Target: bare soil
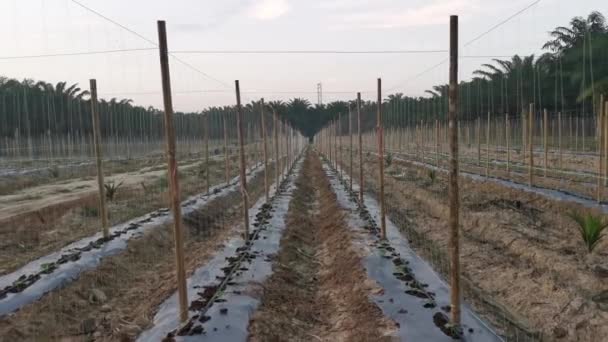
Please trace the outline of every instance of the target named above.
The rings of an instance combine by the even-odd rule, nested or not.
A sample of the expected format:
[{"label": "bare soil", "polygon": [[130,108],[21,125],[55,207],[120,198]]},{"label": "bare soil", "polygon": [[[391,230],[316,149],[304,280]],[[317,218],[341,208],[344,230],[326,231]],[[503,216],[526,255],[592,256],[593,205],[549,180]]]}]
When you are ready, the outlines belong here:
[{"label": "bare soil", "polygon": [[351,232],[345,222],[343,209],[339,206],[322,169],[318,155],[310,152],[305,162],[303,172],[297,181],[297,189],[289,209],[287,230],[282,238],[281,249],[273,267],[274,273],[263,285],[262,304],[251,320],[249,328],[250,341],[394,341],[395,323],[384,317],[380,309],[370,301],[369,294],[382,290],[366,276],[360,257],[353,246]]}]

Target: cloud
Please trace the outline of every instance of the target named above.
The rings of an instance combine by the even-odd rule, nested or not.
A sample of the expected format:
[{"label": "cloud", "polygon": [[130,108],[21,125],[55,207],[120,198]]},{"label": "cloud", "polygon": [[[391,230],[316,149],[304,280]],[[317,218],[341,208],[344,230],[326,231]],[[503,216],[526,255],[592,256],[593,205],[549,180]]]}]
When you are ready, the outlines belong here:
[{"label": "cloud", "polygon": [[341,16],[340,23],[334,27],[339,28],[394,28],[424,26],[442,24],[446,24],[448,16],[453,14],[464,13],[470,14],[479,12],[481,0],[436,0],[422,6],[414,8],[388,8],[377,10],[353,12]]},{"label": "cloud", "polygon": [[290,8],[287,0],[260,0],[255,2],[251,8],[249,14],[252,17],[259,20],[270,20],[275,19],[287,13]]}]

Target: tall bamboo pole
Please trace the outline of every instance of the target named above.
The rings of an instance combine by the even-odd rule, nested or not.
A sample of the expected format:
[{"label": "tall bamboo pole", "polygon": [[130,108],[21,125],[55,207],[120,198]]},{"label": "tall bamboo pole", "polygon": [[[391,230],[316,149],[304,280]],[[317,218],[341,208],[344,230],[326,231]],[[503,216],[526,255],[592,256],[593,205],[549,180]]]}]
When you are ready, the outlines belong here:
[{"label": "tall bamboo pole", "polygon": [[240,181],[243,205],[243,212],[245,231],[245,241],[249,242],[250,236],[249,232],[248,197],[247,188],[246,171],[245,173],[246,165],[246,160],[244,148],[243,118],[240,93],[239,81],[235,79],[235,86],[237,106],[237,115],[236,119],[239,144],[240,172]]},{"label": "tall bamboo pole", "polygon": [[264,169],[264,176],[265,198],[267,202],[269,199],[269,190],[268,167],[268,161],[267,142],[267,138],[265,120],[265,115],[264,108],[265,110],[264,98],[261,99],[261,108],[260,112],[261,122],[261,132],[263,143],[263,147]]},{"label": "tall bamboo pole", "polygon": [[510,124],[509,115],[505,113],[505,136],[506,140],[507,158],[506,170],[507,172],[507,178],[510,174],[510,161],[511,157],[510,144]]},{"label": "tall bamboo pole", "polygon": [[[562,142],[562,113],[558,111],[558,140],[559,166],[560,172],[563,167],[563,162],[562,164],[563,159]],[[561,176],[561,171],[560,174]]]},{"label": "tall bamboo pole", "polygon": [[279,190],[280,180],[279,181],[280,173],[279,153],[278,130],[278,117],[275,109],[273,107],[273,127],[274,141],[273,141],[275,149],[275,171],[276,191],[278,191]]},{"label": "tall bamboo pole", "polygon": [[108,218],[106,204],[106,198],[104,188],[104,183],[103,166],[101,144],[101,136],[100,121],[98,109],[97,91],[96,80],[91,78],[90,82],[91,108],[93,128],[94,143],[94,147],[96,159],[97,177],[99,200],[99,211],[101,220],[103,236],[105,238],[109,238],[109,231]]},{"label": "tall bamboo pole", "polygon": [[533,136],[534,130],[534,104],[530,104],[529,115],[528,139],[529,157],[529,186],[532,187],[534,183],[534,150],[533,152],[534,144]]},{"label": "tall bamboo pole", "polygon": [[210,132],[209,127],[209,113],[205,114],[205,133],[204,131],[205,137],[205,167],[206,185],[207,193],[208,195],[210,191],[210,187],[209,154],[209,136]]},{"label": "tall bamboo pole", "polygon": [[[342,125],[341,120],[342,114],[340,113],[342,112],[338,113],[338,120],[337,124],[338,128],[338,142],[337,146],[339,150],[337,163],[340,164],[340,158],[342,154],[343,149],[342,146]],[[339,173],[342,177],[342,167],[340,167],[339,169]],[[343,155],[342,158],[343,160]]]},{"label": "tall bamboo pole", "polygon": [[478,166],[481,167],[481,119],[479,115],[477,118],[477,125],[476,129],[477,141],[477,152]]},{"label": "tall bamboo pole", "polygon": [[229,170],[230,164],[229,166],[230,160],[229,162],[228,143],[228,134],[227,121],[227,117],[228,113],[227,112],[222,115],[223,123],[224,146],[225,176],[225,183],[228,184],[229,182]]},{"label": "tall bamboo pole", "polygon": [[543,146],[545,150],[545,161],[543,166],[545,167],[544,172],[544,177],[547,178],[547,169],[549,166],[549,141],[548,137],[549,125],[549,114],[546,108],[543,112]]},{"label": "tall bamboo pole", "polygon": [[490,113],[489,111],[487,115],[486,136],[486,177],[489,177],[490,161]]},{"label": "tall bamboo pole", "polygon": [[354,175],[353,168],[353,145],[352,124],[352,113],[350,103],[349,105],[349,111],[348,115],[349,127],[349,139],[350,149],[349,147],[350,163],[349,168],[350,176],[349,178],[350,182],[349,187],[350,185],[350,190],[352,193],[353,187],[353,179]]},{"label": "tall bamboo pole", "polygon": [[604,162],[604,186],[608,186],[608,102],[605,103],[603,93],[601,99],[603,106],[604,117],[602,130],[603,128],[604,144],[604,157],[605,155]]},{"label": "tall bamboo pole", "polygon": [[176,158],[176,149],[171,88],[170,81],[170,75],[168,57],[168,51],[166,35],[166,27],[164,21],[157,21],[158,28],[160,60],[164,108],[165,134],[167,143],[168,175],[170,186],[170,206],[173,212],[175,249],[177,280],[180,314],[180,319],[183,323],[188,317],[188,305],[183,247],[183,235],[181,227],[181,215],[180,194],[177,163]]},{"label": "tall bamboo pole", "polygon": [[439,169],[440,163],[439,142],[440,137],[439,126],[439,121],[437,118],[435,121],[435,147],[436,161],[436,165]]},{"label": "tall bamboo pole", "polygon": [[597,125],[600,129],[595,131],[598,137],[598,153],[599,157],[598,166],[597,186],[596,193],[596,198],[598,203],[601,203],[602,191],[602,178],[603,170],[602,172],[603,162],[603,129],[601,129],[605,118],[603,116],[603,97],[600,102],[600,106],[599,110],[597,114]]},{"label": "tall bamboo pole", "polygon": [[364,185],[363,180],[363,158],[362,143],[361,120],[361,94],[359,91],[357,94],[357,110],[358,132],[358,143],[359,165],[359,200],[362,205],[363,203],[363,189]]},{"label": "tall bamboo pole", "polygon": [[450,237],[449,241],[450,259],[451,311],[452,324],[459,326],[461,321],[460,296],[460,260],[459,237],[459,211],[458,148],[457,117],[458,107],[458,16],[450,16],[450,55],[449,84],[449,110],[448,114],[449,126],[450,153],[448,194],[449,208],[449,225]]},{"label": "tall bamboo pole", "polygon": [[384,145],[383,136],[382,113],[382,95],[381,80],[379,77],[377,80],[377,127],[378,149],[379,164],[380,190],[380,208],[381,238],[386,240],[386,219],[385,215],[384,194]]}]

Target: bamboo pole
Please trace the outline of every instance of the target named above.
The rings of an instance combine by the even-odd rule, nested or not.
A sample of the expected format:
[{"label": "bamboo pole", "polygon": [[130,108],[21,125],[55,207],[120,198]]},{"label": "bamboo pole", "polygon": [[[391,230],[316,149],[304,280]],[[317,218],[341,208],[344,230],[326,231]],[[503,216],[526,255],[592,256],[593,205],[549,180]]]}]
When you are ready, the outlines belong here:
[{"label": "bamboo pole", "polygon": [[247,188],[246,171],[245,173],[246,165],[246,160],[244,146],[243,118],[240,93],[239,81],[235,79],[235,85],[237,108],[237,115],[236,119],[237,123],[237,129],[239,144],[240,173],[240,181],[243,206],[243,213],[245,232],[245,241],[249,243],[250,236],[249,232],[248,197]]},{"label": "bamboo pole", "polygon": [[378,149],[379,160],[380,194],[380,204],[381,238],[386,240],[386,220],[385,216],[384,193],[384,156],[382,116],[382,105],[381,84],[381,80],[379,77],[377,80],[377,127]]},{"label": "bamboo pole", "polygon": [[185,270],[183,247],[183,235],[181,227],[181,215],[180,194],[178,174],[178,168],[176,158],[176,149],[171,89],[165,21],[157,21],[158,29],[160,61],[161,70],[164,110],[165,131],[168,163],[168,174],[170,189],[170,206],[173,212],[175,249],[178,295],[179,299],[180,319],[183,323],[188,317],[188,305]]},{"label": "bamboo pole", "polygon": [[93,128],[94,148],[96,160],[99,201],[99,210],[102,227],[103,237],[107,239],[109,236],[109,229],[106,202],[106,198],[104,188],[104,183],[103,166],[101,144],[100,117],[99,119],[96,79],[91,79],[90,82],[91,108]]},{"label": "bamboo pole", "polygon": [[526,114],[524,109],[522,109],[522,144],[521,148],[522,154],[522,164],[525,164],[527,145],[527,140],[528,122]]},{"label": "bamboo pole", "polygon": [[[337,164],[340,165],[340,158],[342,154],[342,132],[341,113],[342,112],[338,113],[338,120],[337,124],[338,128],[338,142],[337,147],[339,150],[337,156],[338,156],[337,160]],[[342,175],[342,168],[341,166],[338,170],[340,175],[341,177]]]},{"label": "bamboo pole", "polygon": [[[558,111],[558,141],[559,167],[560,171],[563,167],[563,162],[562,164],[563,159],[562,142],[562,113]],[[560,178],[561,176],[561,171],[560,173]]]},{"label": "bamboo pole", "polygon": [[209,132],[210,134],[209,125],[209,114],[208,112],[205,116],[205,168],[206,182],[206,186],[207,194],[211,193],[210,192],[210,184],[209,163]]},{"label": "bamboo pole", "polygon": [[601,96],[601,101],[603,105],[604,116],[603,125],[602,130],[603,128],[604,142],[604,157],[605,155],[604,161],[605,165],[604,166],[604,186],[608,186],[608,102],[604,102],[604,95]]},{"label": "bamboo pole", "polygon": [[275,149],[275,173],[276,187],[276,191],[280,190],[279,189],[280,184],[279,177],[280,173],[279,154],[278,131],[278,119],[277,114],[275,109],[273,107],[273,127],[274,141],[273,141]]},{"label": "bamboo pole", "polygon": [[543,146],[545,150],[545,161],[543,166],[545,167],[544,172],[544,177],[547,178],[547,169],[549,166],[549,141],[548,137],[549,123],[549,114],[546,108],[543,112]]},{"label": "bamboo pole", "polygon": [[440,137],[439,126],[439,120],[436,119],[435,122],[435,147],[436,161],[436,165],[438,169],[440,165],[439,141]]},{"label": "bamboo pole", "polygon": [[353,187],[353,179],[354,175],[353,168],[353,146],[352,125],[352,113],[351,108],[349,103],[349,111],[348,115],[349,127],[349,146],[350,144],[349,153],[350,157],[349,168],[350,174],[349,181],[350,179],[349,187],[350,185],[350,190],[352,193]]},{"label": "bamboo pole", "polygon": [[486,133],[486,150],[487,148],[486,155],[486,177],[489,177],[490,161],[490,113],[489,111],[487,116]]},{"label": "bamboo pole", "polygon": [[264,97],[261,100],[261,111],[260,115],[261,119],[261,132],[263,143],[263,147],[264,169],[264,180],[265,194],[265,198],[268,203],[269,200],[269,190],[268,167],[268,159],[267,142],[267,138],[265,121],[265,117],[264,108],[265,110]]},{"label": "bamboo pole", "polygon": [[338,162],[339,158],[338,151],[338,143],[337,122],[334,120],[333,124],[332,122],[332,127],[334,138],[334,162],[336,171],[339,173],[339,166]]},{"label": "bamboo pole", "polygon": [[357,94],[357,110],[358,132],[358,142],[359,164],[359,198],[360,204],[364,204],[363,191],[364,184],[363,181],[363,154],[362,149],[361,114],[361,94],[359,91]]},{"label": "bamboo pole", "polygon": [[479,116],[477,118],[477,135],[477,152],[478,166],[482,167],[481,166],[481,120]]},{"label": "bamboo pole", "polygon": [[534,120],[534,104],[530,104],[529,115],[528,139],[529,157],[529,186],[532,187],[534,183],[534,155],[533,148],[534,144],[533,142]]},{"label": "bamboo pole", "polygon": [[597,114],[597,125],[600,129],[595,131],[598,137],[598,147],[597,145],[599,158],[598,165],[598,174],[597,181],[596,198],[598,203],[601,203],[602,191],[602,179],[603,169],[602,171],[603,163],[603,145],[602,147],[603,139],[603,132],[602,128],[604,120],[603,113],[603,97],[600,102],[600,106],[599,110]]},{"label": "bamboo pole", "polygon": [[222,115],[223,123],[224,146],[225,176],[225,183],[228,184],[229,182],[229,170],[230,164],[229,166],[228,144],[228,136],[227,121],[227,117],[228,113],[224,113],[226,114]]},{"label": "bamboo pole", "polygon": [[451,311],[452,324],[460,326],[461,320],[460,297],[460,259],[459,236],[459,200],[458,161],[458,133],[456,127],[457,123],[458,101],[458,16],[450,16],[450,55],[449,84],[449,110],[448,114],[449,126],[450,161],[449,166],[449,179],[448,190],[449,212],[449,225],[450,237],[449,241],[450,259]]},{"label": "bamboo pole", "polygon": [[507,157],[506,172],[507,170],[507,177],[509,177],[510,173],[510,161],[511,157],[510,144],[510,123],[509,116],[507,113],[505,116],[505,137],[506,141]]}]

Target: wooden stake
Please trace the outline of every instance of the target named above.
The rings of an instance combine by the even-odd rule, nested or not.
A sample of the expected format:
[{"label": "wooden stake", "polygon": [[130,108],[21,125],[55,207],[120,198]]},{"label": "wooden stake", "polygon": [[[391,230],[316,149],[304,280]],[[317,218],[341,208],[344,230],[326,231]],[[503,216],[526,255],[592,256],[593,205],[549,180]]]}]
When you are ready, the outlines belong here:
[{"label": "wooden stake", "polygon": [[481,120],[479,116],[477,118],[477,144],[478,164],[481,168]]},{"label": "wooden stake", "polygon": [[268,168],[268,161],[267,142],[267,138],[265,121],[265,117],[264,108],[265,110],[264,98],[261,99],[261,114],[260,112],[261,120],[261,132],[263,143],[263,147],[264,169],[264,175],[265,197],[266,201],[270,200],[269,199],[269,191]]},{"label": "wooden stake", "polygon": [[[563,167],[562,160],[562,113],[558,111],[558,139],[559,167],[560,171]],[[561,176],[561,171],[560,173],[560,178]]]},{"label": "wooden stake", "polygon": [[273,123],[275,155],[275,173],[276,187],[276,191],[278,191],[279,190],[280,182],[279,178],[280,176],[279,151],[278,132],[278,117],[276,111],[277,110],[273,108]]},{"label": "wooden stake", "polygon": [[228,142],[227,121],[227,117],[228,113],[224,113],[226,114],[222,116],[223,120],[223,124],[224,144],[224,148],[225,170],[225,183],[228,184],[230,179],[229,178],[229,169],[230,165],[228,149]]},{"label": "wooden stake", "polygon": [[533,181],[534,171],[534,153],[533,149],[534,145],[533,141],[534,121],[534,104],[530,104],[529,115],[528,139],[529,155],[529,186],[532,187],[534,183]]},{"label": "wooden stake", "polygon": [[157,21],[158,28],[160,60],[164,106],[165,136],[166,136],[168,165],[168,174],[170,189],[170,207],[173,213],[177,283],[180,312],[180,321],[185,322],[188,317],[188,305],[185,270],[183,247],[183,234],[181,228],[181,213],[180,194],[177,163],[176,158],[176,149],[171,88],[166,33],[165,21]]},{"label": "wooden stake", "polygon": [[207,194],[211,193],[210,192],[210,185],[209,164],[209,132],[210,134],[209,125],[209,114],[208,112],[205,116],[205,133],[204,131],[205,137],[205,164],[206,184]]},{"label": "wooden stake", "polygon": [[90,82],[91,108],[93,128],[94,144],[94,148],[96,160],[99,201],[99,210],[102,227],[103,237],[107,239],[109,236],[109,230],[105,191],[104,186],[103,163],[102,159],[101,142],[100,119],[98,109],[96,79],[91,79]]},{"label": "wooden stake", "polygon": [[604,159],[605,163],[604,168],[604,186],[608,186],[608,102],[604,102],[604,96],[602,93],[601,100],[602,105],[603,103],[603,108],[604,116],[603,125],[602,130],[603,128],[604,144]]},{"label": "wooden stake", "polygon": [[247,187],[246,172],[246,160],[244,148],[244,144],[242,108],[241,103],[239,81],[235,79],[235,84],[237,107],[237,128],[239,144],[240,170],[240,181],[243,205],[243,212],[245,231],[245,241],[248,242],[250,238],[249,230],[248,199]]},{"label": "wooden stake", "polygon": [[448,114],[449,126],[449,137],[450,151],[448,195],[449,207],[449,222],[448,220],[450,235],[449,244],[450,258],[451,312],[452,324],[460,326],[461,320],[460,297],[460,260],[459,237],[459,211],[458,148],[457,116],[458,108],[458,16],[450,16],[450,56],[449,85],[449,110]]},{"label": "wooden stake", "polygon": [[505,116],[505,136],[506,140],[507,158],[507,162],[506,166],[507,176],[511,175],[510,174],[510,123],[509,116],[507,113]]},{"label": "wooden stake", "polygon": [[348,116],[349,126],[349,142],[350,146],[349,150],[350,160],[350,165],[349,169],[350,173],[350,177],[349,178],[350,182],[349,187],[350,185],[350,190],[352,193],[353,187],[353,179],[354,175],[353,168],[353,145],[352,124],[352,114],[350,104],[349,105],[349,112]]},{"label": "wooden stake", "polygon": [[439,120],[436,119],[435,122],[435,145],[436,161],[436,165],[439,169],[440,163],[439,142],[440,137],[439,128]]},{"label": "wooden stake", "polygon": [[363,180],[363,154],[362,149],[361,114],[361,94],[359,91],[357,94],[357,110],[358,132],[358,142],[359,164],[359,200],[362,205],[364,203],[363,190],[364,185]]},{"label": "wooden stake", "polygon": [[488,112],[486,130],[486,150],[487,148],[486,155],[486,159],[487,157],[486,164],[486,177],[489,177],[490,161],[490,112]]},{"label": "wooden stake", "polygon": [[603,170],[602,172],[603,162],[603,132],[602,128],[604,120],[603,115],[603,95],[600,102],[600,106],[599,110],[597,114],[597,125],[600,129],[595,131],[598,137],[598,153],[599,157],[598,166],[597,186],[596,193],[596,197],[598,204],[601,203],[602,191],[602,178]]},{"label": "wooden stake", "polygon": [[382,118],[382,105],[381,84],[381,80],[379,77],[377,80],[377,132],[378,144],[379,166],[380,188],[380,205],[381,237],[382,239],[386,239],[386,220],[385,216],[384,193],[384,150]]},{"label": "wooden stake", "polygon": [[547,177],[548,161],[548,113],[547,109],[544,109],[543,116],[543,135],[544,157],[544,175],[545,179]]}]

